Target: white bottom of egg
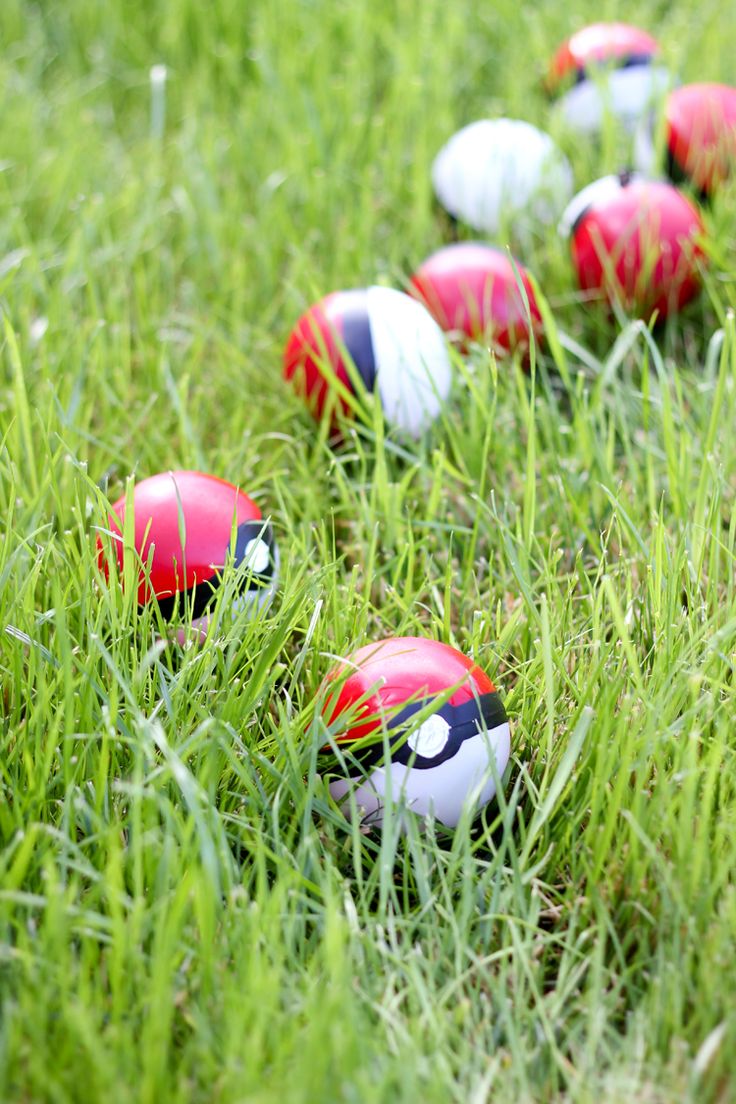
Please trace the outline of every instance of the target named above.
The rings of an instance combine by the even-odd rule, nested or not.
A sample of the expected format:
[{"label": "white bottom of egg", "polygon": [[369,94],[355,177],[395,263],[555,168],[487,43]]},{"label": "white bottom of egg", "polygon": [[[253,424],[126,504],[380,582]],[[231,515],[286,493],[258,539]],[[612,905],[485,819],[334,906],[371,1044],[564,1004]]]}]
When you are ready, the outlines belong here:
[{"label": "white bottom of egg", "polygon": [[559,99],[557,108],[564,122],[572,129],[585,134],[590,134],[601,131],[607,114],[621,121],[627,129],[633,129],[640,118],[650,110],[656,102],[671,86],[672,79],[668,70],[660,66],[644,64],[614,70],[598,80],[586,79],[575,85]]},{"label": "white bottom of egg", "polygon": [[435,767],[417,768],[394,762],[373,769],[367,776],[332,780],[329,787],[331,796],[349,814],[353,799],[362,824],[379,826],[383,823],[384,811],[389,803],[400,812],[407,808],[422,818],[433,817],[447,827],[456,827],[468,805],[475,813],[489,803],[496,793],[496,780],[502,776],[510,756],[510,725],[506,723],[463,741],[455,755]]}]

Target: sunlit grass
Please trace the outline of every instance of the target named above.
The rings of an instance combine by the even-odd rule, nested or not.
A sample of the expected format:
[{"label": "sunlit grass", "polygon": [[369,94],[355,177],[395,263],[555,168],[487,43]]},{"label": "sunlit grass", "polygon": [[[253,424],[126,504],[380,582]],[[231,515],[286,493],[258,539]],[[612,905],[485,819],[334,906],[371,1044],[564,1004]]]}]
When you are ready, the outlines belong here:
[{"label": "sunlit grass", "polygon": [[[545,126],[549,110],[538,83],[549,53],[568,32],[595,17],[630,17],[658,33],[671,65],[687,79],[731,80],[735,15],[719,6],[527,6],[389,2],[179,5],[4,2],[0,81],[0,306],[3,316],[0,427],[0,1093],[3,1100],[442,1101],[730,1101],[734,1092],[736,790],[733,714],[736,643],[736,280],[736,190],[728,188],[705,215],[710,233],[704,295],[677,320],[655,330],[579,299],[563,243],[550,231],[520,255],[543,291],[547,337],[531,378],[516,362],[491,362],[482,349],[458,364],[452,401],[427,438],[415,443],[388,436],[370,403],[336,450],[280,378],[280,354],[291,326],[307,304],[336,287],[401,282],[443,239],[430,191],[429,162],[449,133],[472,118],[503,111]],[[310,722],[315,693],[335,658],[385,634],[433,635],[470,653],[498,684],[513,724],[513,756],[502,792],[480,821],[454,832],[364,834],[330,803]],[[128,475],[197,467],[241,484],[272,520],[281,551],[281,585],[270,611],[256,621],[228,617],[229,580],[205,647],[166,646],[159,619],[100,573],[95,542]],[[626,138],[612,131],[598,148],[560,134],[580,184],[620,165]],[[167,64],[164,134],[151,133],[150,66]]]}]

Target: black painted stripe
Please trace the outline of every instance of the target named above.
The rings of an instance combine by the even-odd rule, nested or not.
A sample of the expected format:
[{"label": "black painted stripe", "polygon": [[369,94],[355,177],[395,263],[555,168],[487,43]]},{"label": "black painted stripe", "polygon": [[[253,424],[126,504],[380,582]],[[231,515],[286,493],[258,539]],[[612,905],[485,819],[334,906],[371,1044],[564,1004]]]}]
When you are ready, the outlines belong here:
[{"label": "black painted stripe", "polygon": [[[452,758],[464,741],[475,736],[484,728],[489,731],[507,722],[507,715],[498,693],[489,693],[469,700],[458,706],[446,703],[435,712],[447,722],[450,729],[447,742],[441,752],[436,756],[428,758],[413,751],[407,739],[407,729],[412,718],[429,704],[432,699],[427,699],[410,704],[395,714],[387,728],[391,734],[389,740],[392,761],[422,769],[435,767]],[[384,760],[384,741],[380,732],[366,738],[365,745],[354,751],[350,749],[352,756],[365,768],[376,766]],[[345,748],[345,741],[341,741],[341,746]]]},{"label": "black painted stripe", "polygon": [[611,69],[625,69],[651,65],[656,54],[638,54],[624,55],[618,58],[604,59],[589,62],[585,65],[575,67],[571,72],[573,76],[572,81],[573,85],[578,85],[589,79],[595,74]]},{"label": "black painted stripe", "polygon": [[[249,520],[237,527],[233,565],[234,569],[243,564],[247,547],[250,541],[261,539],[269,548],[269,561],[267,569],[261,573],[245,570],[240,573],[236,594],[254,593],[269,586],[273,580],[275,565],[275,544],[271,526],[262,520]],[[216,570],[208,578],[197,581],[196,587],[157,599],[164,619],[171,619],[175,611],[182,615],[186,612],[194,619],[203,616],[214,603],[222,580],[222,572]],[[227,550],[223,550],[222,557],[223,566],[227,558]]]},{"label": "black painted stripe", "polygon": [[341,320],[342,338],[346,349],[357,369],[367,391],[372,392],[375,386],[376,370],[368,307],[367,292],[361,292],[351,295],[350,308],[344,312]]}]

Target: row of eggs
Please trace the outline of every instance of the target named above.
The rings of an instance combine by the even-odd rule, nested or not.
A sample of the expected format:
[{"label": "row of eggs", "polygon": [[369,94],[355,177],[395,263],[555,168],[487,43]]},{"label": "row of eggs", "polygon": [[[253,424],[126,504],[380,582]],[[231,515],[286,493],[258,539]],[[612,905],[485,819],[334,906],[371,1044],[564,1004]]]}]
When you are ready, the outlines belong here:
[{"label": "row of eggs", "polygon": [[[283,369],[317,418],[350,413],[360,392],[376,393],[388,425],[417,438],[439,417],[451,389],[452,371],[446,336],[463,348],[480,341],[501,354],[519,348],[525,356],[529,343],[542,337],[542,318],[531,278],[522,263],[500,249],[476,241],[450,244],[430,256],[411,277],[407,293],[381,286],[333,292],[310,307],[297,322],[285,347]],[[660,319],[683,307],[698,291],[704,227],[697,209],[689,199],[670,184],[627,173],[605,177],[584,188],[568,206],[561,221],[571,241],[572,258],[581,289],[649,316],[656,311]]]},{"label": "row of eggs", "polygon": [[[554,223],[574,191],[571,165],[548,134],[521,119],[479,119],[456,132],[438,153],[431,168],[434,191],[441,205],[455,219],[480,232],[496,234],[508,226],[521,236],[530,226]],[[652,112],[643,116],[634,137],[634,170],[648,177],[657,172],[661,147],[667,175],[676,184],[688,183],[702,198],[711,195],[727,177],[736,157],[736,87],[713,83],[695,83],[675,89],[665,101],[663,136],[657,134]],[[638,104],[641,111],[649,101]]]},{"label": "row of eggs", "polygon": [[[383,824],[387,803],[454,828],[465,812],[472,815],[491,800],[511,754],[509,721],[493,683],[477,665],[449,645],[421,637],[392,637],[364,647],[330,669],[317,693],[313,731],[322,748],[331,796],[348,811],[355,811],[366,826]],[[227,596],[229,618],[248,607],[252,613],[265,607],[275,593],[280,559],[272,528],[252,498],[229,482],[197,471],[171,471],[144,479],[114,504],[107,531],[98,538],[99,563],[106,577],[126,578],[126,556],[133,557],[138,603],[143,606],[155,599],[164,618],[179,624],[179,640],[205,638],[214,612]],[[221,588],[228,576],[235,585],[226,592]]]},{"label": "row of eggs", "polygon": [[[314,727],[319,744],[332,755],[327,769],[332,797],[379,825],[391,800],[451,827],[492,800],[511,753],[509,722],[494,685],[475,663],[450,646],[420,637],[392,637],[367,646],[335,665],[317,691]],[[298,321],[285,348],[284,374],[298,385],[316,415],[350,409],[360,388],[377,393],[388,423],[417,437],[433,422],[450,390],[451,370],[445,334],[465,345],[481,339],[501,352],[524,346],[541,335],[541,317],[528,273],[508,254],[484,244],[451,245],[430,257],[411,278],[408,294],[382,287],[336,292],[317,303]],[[548,135],[519,120],[481,120],[458,132],[437,155],[432,173],[436,196],[451,216],[479,231],[494,233],[515,216],[553,222],[567,202],[559,227],[569,236],[580,287],[662,316],[686,302],[697,288],[696,268],[702,224],[694,206],[668,183],[627,174],[594,182],[572,200],[572,171]],[[157,600],[162,616],[180,624],[178,638],[205,637],[230,571],[237,584],[229,612],[262,610],[275,594],[280,554],[270,525],[252,499],[236,486],[201,472],[176,471],[145,478],[114,505],[107,533],[99,541],[100,564],[106,576],[126,577],[126,559],[132,556],[139,605]],[[648,174],[655,168],[657,141],[645,108],[671,83],[651,36],[621,24],[598,24],[574,35],[555,55],[547,81],[566,123],[586,133],[598,129],[607,110],[631,123],[640,120],[636,141],[637,166]],[[665,106],[664,140],[670,177],[688,180],[699,194],[706,195],[728,174],[736,132],[736,90],[718,85],[692,85],[672,91]]]},{"label": "row of eggs", "polygon": [[[438,153],[431,170],[436,197],[451,217],[473,230],[498,236],[510,228],[520,241],[528,227],[558,221],[560,232],[568,239],[579,287],[591,298],[598,297],[648,318],[663,318],[682,307],[698,292],[704,228],[697,206],[667,180],[651,179],[658,157],[652,104],[672,84],[654,39],[636,27],[617,23],[592,25],[572,36],[555,54],[546,82],[567,124],[587,134],[600,128],[608,112],[637,127],[637,171],[602,177],[573,196],[572,168],[549,136],[527,122],[505,118],[479,120],[459,130]],[[317,417],[352,410],[359,391],[376,392],[388,424],[417,437],[436,419],[450,390],[450,362],[439,329],[463,346],[479,340],[500,354],[539,339],[543,326],[532,283],[521,262],[487,244],[463,243],[444,247],[425,261],[409,280],[408,295],[383,287],[334,292],[310,307],[295,325],[284,354],[284,369]],[[728,174],[736,153],[736,88],[705,82],[676,88],[665,100],[663,119],[667,168],[672,181],[686,180],[701,197],[711,194]]]}]

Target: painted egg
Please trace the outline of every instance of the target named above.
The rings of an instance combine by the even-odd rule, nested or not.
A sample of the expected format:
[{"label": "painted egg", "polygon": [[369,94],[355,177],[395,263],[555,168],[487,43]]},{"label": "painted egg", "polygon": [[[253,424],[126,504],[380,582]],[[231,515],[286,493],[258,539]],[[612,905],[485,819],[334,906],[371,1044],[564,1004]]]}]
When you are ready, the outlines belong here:
[{"label": "painted egg", "polygon": [[479,120],[466,126],[454,134],[436,156],[432,168],[433,187],[439,203],[452,217],[477,231],[496,233],[508,224],[517,232],[526,231],[536,223],[549,224],[555,222],[573,191],[572,169],[550,136],[525,121],[504,118]]},{"label": "painted egg", "polygon": [[422,817],[433,816],[449,828],[457,825],[466,807],[473,815],[492,800],[511,753],[509,721],[493,683],[474,662],[449,645],[418,637],[394,637],[363,647],[330,672],[321,686],[322,717],[355,765],[346,777],[333,777],[329,784],[333,798],[347,807],[352,795],[364,823],[381,825],[387,800]]},{"label": "painted egg", "polygon": [[440,328],[423,305],[401,291],[377,286],[334,292],[316,303],[300,318],[290,336],[284,354],[284,376],[293,382],[318,419],[326,411],[348,413],[351,408],[350,397],[360,396],[361,390],[376,393],[388,425],[418,438],[438,416],[451,388],[452,371],[446,341]]},{"label": "painted egg", "polygon": [[698,260],[702,255],[698,242],[704,228],[697,210],[689,200],[670,184],[628,174],[604,177],[587,186],[576,196],[563,215],[560,230],[570,238],[572,257],[580,288],[613,302],[619,300],[626,309],[648,316],[656,310],[661,318],[679,309],[695,295],[699,288]]},{"label": "painted egg", "polygon": [[[141,606],[155,598],[165,618],[188,613],[196,627],[203,622],[214,603],[226,569],[238,572],[236,611],[247,606],[255,612],[265,607],[273,595],[278,575],[278,551],[271,528],[254,501],[236,486],[221,479],[195,471],[172,471],[148,477],[135,485],[133,493],[133,544],[140,566],[136,581],[138,601]],[[115,502],[110,520],[114,552],[121,577],[124,565],[124,530],[126,518],[126,497]],[[101,560],[105,568],[104,555],[100,544]]]},{"label": "painted egg", "polygon": [[[533,288],[523,265],[499,249],[479,243],[456,243],[440,249],[424,261],[412,276],[410,291],[425,304],[444,331],[464,344],[468,341],[482,341],[492,345],[496,352],[508,352],[518,348],[528,350],[531,329],[536,341],[541,337],[542,323]],[[522,285],[528,304],[528,309],[518,283]]]},{"label": "painted egg", "polygon": [[594,23],[576,32],[559,47],[552,60],[546,81],[548,92],[557,98],[558,108],[567,125],[581,133],[593,133],[601,130],[607,112],[630,128],[649,110],[658,97],[672,84],[670,74],[659,60],[660,50],[657,41],[645,31],[624,23]]},{"label": "painted egg", "polygon": [[[664,109],[665,155],[668,174],[675,183],[689,182],[702,197],[712,194],[734,170],[736,163],[736,87],[714,83],[699,83],[682,86],[668,96]],[[655,172],[657,165],[654,115],[641,122],[636,134],[635,159],[637,167],[643,172]]]}]

